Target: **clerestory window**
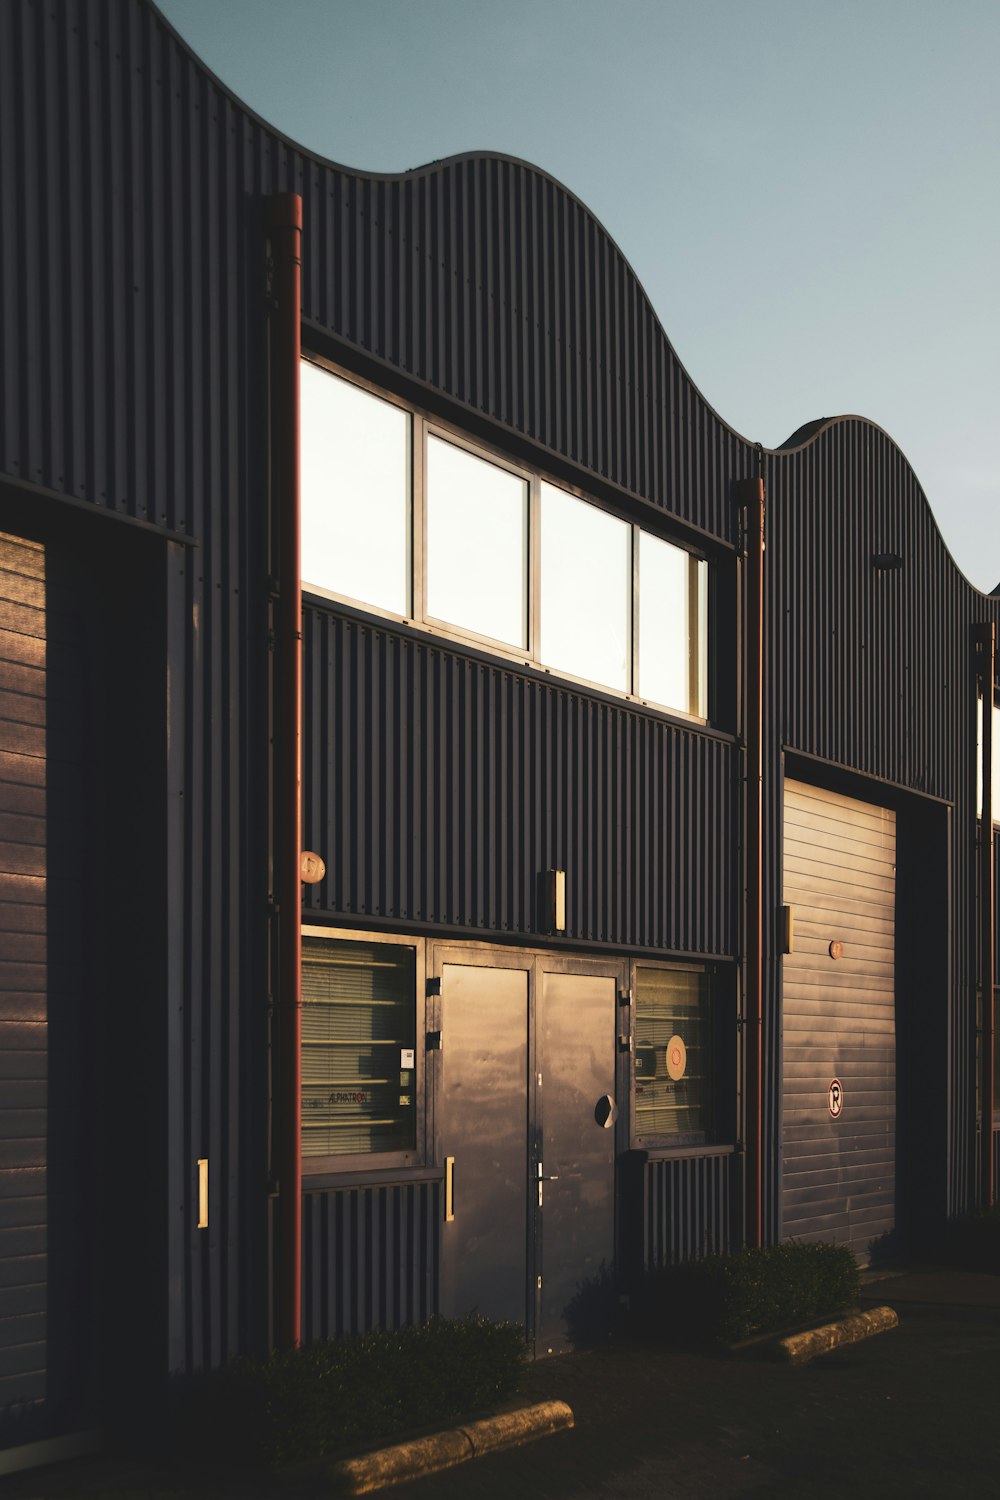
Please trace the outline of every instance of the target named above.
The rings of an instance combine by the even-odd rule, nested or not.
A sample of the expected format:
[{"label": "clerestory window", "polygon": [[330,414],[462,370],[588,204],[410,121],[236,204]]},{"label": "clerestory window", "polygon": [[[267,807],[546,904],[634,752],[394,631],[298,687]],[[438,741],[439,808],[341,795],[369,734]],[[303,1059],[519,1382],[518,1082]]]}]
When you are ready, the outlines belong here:
[{"label": "clerestory window", "polygon": [[301,381],[302,572],[305,589],[356,603],[442,634],[469,640],[532,665],[694,718],[708,718],[708,563],[704,558],[543,478],[538,471],[475,445],[414,410],[306,359]]}]

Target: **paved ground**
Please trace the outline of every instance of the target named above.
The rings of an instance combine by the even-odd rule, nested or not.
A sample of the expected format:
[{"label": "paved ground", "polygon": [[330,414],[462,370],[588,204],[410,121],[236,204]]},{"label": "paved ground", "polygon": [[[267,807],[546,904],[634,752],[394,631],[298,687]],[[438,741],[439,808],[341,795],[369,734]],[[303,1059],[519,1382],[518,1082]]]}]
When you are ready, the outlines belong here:
[{"label": "paved ground", "polygon": [[[731,1497],[967,1497],[1000,1497],[1000,1276],[934,1271],[891,1277],[866,1286],[864,1305],[890,1304],[900,1315],[901,1327],[796,1369],[745,1354],[737,1358],[623,1346],[544,1362],[532,1369],[530,1397],[566,1399],[577,1415],[576,1429],[388,1492],[396,1500],[494,1500],[640,1500],[727,1500]],[[200,1500],[206,1496],[267,1495],[276,1498],[318,1492],[310,1479],[270,1481],[156,1471],[92,1459],[3,1481],[4,1500],[95,1500]]]}]

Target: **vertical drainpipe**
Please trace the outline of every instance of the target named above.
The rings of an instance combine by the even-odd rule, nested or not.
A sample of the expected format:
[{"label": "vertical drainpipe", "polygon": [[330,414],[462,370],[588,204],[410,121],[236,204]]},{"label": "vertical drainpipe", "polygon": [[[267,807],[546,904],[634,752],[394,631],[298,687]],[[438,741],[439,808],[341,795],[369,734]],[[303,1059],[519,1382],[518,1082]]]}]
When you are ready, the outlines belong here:
[{"label": "vertical drainpipe", "polygon": [[763,881],[762,768],[764,617],[763,613],[765,497],[763,477],[737,482],[737,502],[745,514],[746,620],[746,689],[744,704],[747,768],[745,853],[746,863],[746,985],[744,1027],[746,1110],[746,1241],[753,1247],[762,1245],[762,1022],[763,954]]},{"label": "vertical drainpipe", "polygon": [[275,1292],[276,1342],[283,1350],[299,1345],[301,1334],[301,850],[301,808],[302,637],[300,555],[299,365],[301,348],[301,258],[302,198],[295,193],[272,194],[266,202],[271,278],[270,367],[272,465],[272,523],[276,545],[273,682],[274,827],[272,888],[278,923],[277,998],[278,1089],[278,1284]]},{"label": "vertical drainpipe", "polygon": [[993,749],[993,713],[995,670],[995,626],[992,621],[977,625],[976,631],[979,653],[979,674],[982,703],[981,757],[982,803],[980,826],[980,958],[979,965],[981,988],[981,1117],[980,1128],[981,1166],[981,1205],[987,1207],[993,1203],[995,1194],[993,1151],[995,933],[994,853],[992,775]]}]

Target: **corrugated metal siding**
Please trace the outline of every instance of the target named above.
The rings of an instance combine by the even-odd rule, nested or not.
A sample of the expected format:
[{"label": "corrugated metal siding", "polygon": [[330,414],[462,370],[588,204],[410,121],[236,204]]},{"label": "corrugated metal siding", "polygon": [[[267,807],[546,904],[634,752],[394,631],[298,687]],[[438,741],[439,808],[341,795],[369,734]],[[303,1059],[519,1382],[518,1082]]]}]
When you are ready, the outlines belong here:
[{"label": "corrugated metal siding", "polygon": [[477,156],[448,160],[404,177],[373,178],[310,162],[297,185],[304,195],[304,314],[339,336],[603,477],[722,537],[732,536],[729,478],[746,468],[750,446],[724,426],[699,396],[671,349],[651,306],[623,256],[588,210],[551,178],[522,162]]},{"label": "corrugated metal siding", "polygon": [[[171,1363],[182,1369],[215,1362],[252,1337],[263,1299],[246,1261],[263,1233],[258,1196],[260,1134],[246,1144],[261,1080],[256,1043],[239,1017],[263,1015],[263,894],[250,853],[260,854],[263,770],[250,747],[265,745],[259,680],[263,563],[259,388],[262,321],[258,199],[272,190],[301,190],[305,199],[305,313],[334,334],[579,465],[727,538],[729,472],[744,465],[745,446],[703,404],[676,360],[632,272],[589,213],[542,173],[518,163],[469,158],[396,179],[371,179],[307,159],[231,101],[142,0],[13,0],[0,11],[0,475],[197,540],[199,548],[175,570],[171,711],[177,760],[171,767],[177,884],[188,893],[183,911],[169,914],[172,970],[186,1008],[173,1030],[171,1144]],[[687,909],[689,881],[669,881],[670,915],[639,910],[655,895],[633,890],[630,910],[596,915],[617,856],[607,852],[609,800],[599,828],[574,835],[601,871],[585,921],[587,931],[658,933],[668,925],[682,944],[700,945],[706,924]],[[436,889],[432,905],[467,922],[495,904],[497,929],[520,923],[530,903],[523,873],[510,881],[511,847],[497,851],[498,871],[462,871],[462,891]],[[609,789],[604,764],[627,752],[650,772],[636,716],[595,715],[579,755]],[[195,1230],[192,1163],[201,1154],[212,1160],[212,1230]],[[693,796],[718,772],[714,748],[700,767],[672,772]],[[712,950],[732,945],[730,912],[709,933]],[[395,909],[389,896],[372,889],[363,909]],[[411,888],[399,910],[429,907]],[[605,740],[612,727],[625,733],[621,752]],[[634,868],[667,860],[652,850]]]},{"label": "corrugated metal siding", "polygon": [[[264,722],[261,683],[263,597],[259,197],[280,188],[305,198],[304,307],[317,327],[438,390],[461,411],[475,412],[724,539],[731,538],[730,483],[751,468],[751,450],[716,418],[685,376],[625,261],[584,208],[537,169],[492,157],[450,161],[401,178],[370,178],[308,159],[231,102],[142,0],[7,0],[0,24],[0,476],[198,540],[174,582],[171,675],[173,861],[187,904],[167,914],[185,1009],[173,1023],[171,1361],[180,1369],[215,1361],[258,1336],[263,1298],[253,1247],[263,1241],[260,1133],[253,1116],[264,1085],[257,1040],[264,1012],[262,818]],[[513,931],[528,918],[533,870],[571,859],[594,874],[571,919],[580,939],[732,952],[730,751],[696,735],[584,697],[373,630],[363,646],[314,614],[307,623],[321,697],[311,720],[334,717],[327,759],[345,771],[352,724],[340,721],[333,696],[354,680],[331,663],[337,652],[391,674],[408,651],[420,668],[356,692],[371,767],[382,727],[412,712],[434,724],[434,744],[449,765],[470,746],[477,788],[490,807],[475,831],[497,834],[488,854],[459,817],[470,791],[444,783],[415,734],[410,767],[391,745],[387,814],[367,773],[355,814],[350,789],[311,763],[310,837],[346,853],[353,890],[317,892],[314,910]],[[855,419],[821,431],[803,452],[770,456],[767,911],[775,911],[780,863],[780,747],[783,742],[954,801],[956,830],[952,1042],[955,1067],[949,1170],[951,1204],[967,1202],[975,1163],[967,1125],[974,1078],[974,1006],[969,622],[1000,610],[975,596],[949,561],[911,472],[884,434]],[[778,995],[773,976],[768,994],[766,1140],[777,1141]],[[195,1230],[193,1161],[208,1154],[221,1192],[208,1234]],[[505,820],[503,799],[530,812],[530,847]],[[875,574],[868,553],[898,546],[903,570]],[[767,1168],[772,1230],[777,1208],[773,1154]],[[475,738],[486,724],[504,726],[495,746]],[[691,847],[707,831],[707,862]]]},{"label": "corrugated metal siding", "polygon": [[305,198],[303,313],[334,334],[572,461],[723,538],[732,536],[729,478],[746,467],[749,446],[714,416],[683,370],[630,266],[589,211],[550,177],[524,163],[483,156],[454,159],[399,177],[371,177],[309,160],[235,105],[140,0],[69,0],[56,8],[23,0],[3,7],[0,39],[0,190],[19,212],[5,215],[0,250],[4,398],[0,406],[0,466],[4,472],[110,509],[200,536],[210,509],[221,523],[238,492],[226,484],[226,469],[238,461],[241,344],[245,341],[247,195],[291,189]]},{"label": "corrugated metal siding", "polygon": [[438,1280],[441,1211],[439,1183],[428,1181],[326,1191],[305,1191],[303,1203],[303,1338],[308,1341],[377,1328],[398,1328],[427,1319],[438,1311]]},{"label": "corrugated metal siding", "polygon": [[[175,1038],[171,1160],[172,1245],[171,1360],[180,1369],[217,1361],[246,1341],[259,1322],[260,1287],[247,1288],[243,1263],[260,1215],[244,1191],[249,1162],[241,1163],[240,1091],[247,1070],[238,1007],[250,988],[244,973],[259,973],[258,919],[243,927],[239,890],[261,808],[248,805],[248,746],[265,742],[263,727],[248,720],[244,694],[250,659],[259,660],[260,630],[249,630],[263,571],[246,518],[248,504],[261,505],[253,436],[258,415],[246,393],[257,387],[263,311],[247,280],[257,208],[251,195],[277,185],[273,167],[260,178],[260,136],[140,0],[69,0],[56,6],[20,0],[0,8],[0,473],[106,511],[194,537],[201,544],[178,569],[172,674],[173,792],[183,810],[176,851],[187,907],[170,915],[172,954],[186,1007]],[[217,1188],[211,1234],[197,1233],[192,1205],[194,1160],[208,1154]]]},{"label": "corrugated metal siding", "polygon": [[648,1161],[643,1172],[642,1264],[646,1270],[703,1254],[725,1252],[736,1247],[740,1239],[739,1215],[737,1199],[738,1159],[730,1153]]},{"label": "corrugated metal siding", "polygon": [[734,749],[728,742],[482,659],[316,607],[304,611],[306,703],[304,771],[305,838],[327,860],[328,876],[307,895],[307,911],[523,935],[538,930],[536,879],[549,867],[567,870],[567,936],[583,942],[729,956],[735,946]]}]

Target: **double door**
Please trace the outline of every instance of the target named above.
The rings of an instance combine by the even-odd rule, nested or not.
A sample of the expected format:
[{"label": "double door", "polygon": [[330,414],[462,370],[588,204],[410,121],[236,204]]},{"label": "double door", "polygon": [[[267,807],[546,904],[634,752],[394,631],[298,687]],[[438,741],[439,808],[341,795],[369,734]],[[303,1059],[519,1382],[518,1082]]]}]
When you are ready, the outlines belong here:
[{"label": "double door", "polygon": [[505,951],[437,948],[431,967],[439,982],[436,1022],[442,1038],[434,1131],[445,1170],[444,1221],[442,1228],[442,1312],[455,1317],[472,1311],[525,1324],[540,1356],[587,1342],[606,1297],[614,1256],[614,1176],[616,1133],[616,1003],[622,977],[618,966]]}]

